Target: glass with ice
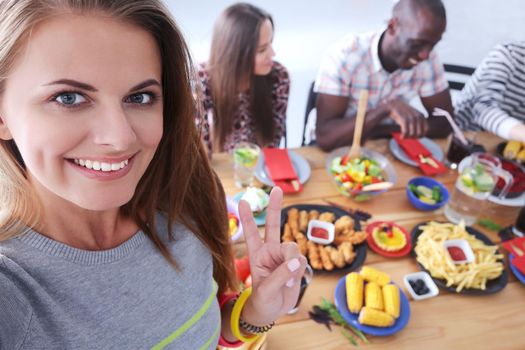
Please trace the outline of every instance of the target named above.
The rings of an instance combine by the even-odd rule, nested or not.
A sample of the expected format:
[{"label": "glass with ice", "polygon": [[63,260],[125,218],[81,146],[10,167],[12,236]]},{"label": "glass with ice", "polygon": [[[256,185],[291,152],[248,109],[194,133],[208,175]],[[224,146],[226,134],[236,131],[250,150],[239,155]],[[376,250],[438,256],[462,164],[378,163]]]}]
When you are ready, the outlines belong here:
[{"label": "glass with ice", "polygon": [[456,181],[455,187],[449,201],[445,207],[445,215],[451,222],[456,223],[463,219],[466,225],[470,226],[475,223],[478,216],[482,210],[487,199],[493,190],[499,178],[504,179],[505,185],[498,197],[504,198],[512,184],[513,178],[511,174],[501,168],[501,163],[499,159],[487,153],[473,153],[472,155],[462,160],[458,167],[459,175]]},{"label": "glass with ice", "polygon": [[241,142],[236,145],[233,151],[234,161],[234,179],[236,186],[243,188],[253,185],[253,181],[255,169],[259,156],[260,152],[260,148],[255,144],[247,142]]}]

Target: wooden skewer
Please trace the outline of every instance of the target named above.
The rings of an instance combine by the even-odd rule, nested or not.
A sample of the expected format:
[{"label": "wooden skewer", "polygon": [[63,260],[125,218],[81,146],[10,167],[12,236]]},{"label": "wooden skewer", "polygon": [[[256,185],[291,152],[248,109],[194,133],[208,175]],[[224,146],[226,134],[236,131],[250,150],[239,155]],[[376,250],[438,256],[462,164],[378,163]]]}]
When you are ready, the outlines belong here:
[{"label": "wooden skewer", "polygon": [[354,159],[360,157],[360,149],[361,139],[364,121],[366,113],[368,97],[368,90],[364,89],[360,93],[356,118],[354,129],[354,133],[353,142],[350,150],[348,154],[348,159]]}]

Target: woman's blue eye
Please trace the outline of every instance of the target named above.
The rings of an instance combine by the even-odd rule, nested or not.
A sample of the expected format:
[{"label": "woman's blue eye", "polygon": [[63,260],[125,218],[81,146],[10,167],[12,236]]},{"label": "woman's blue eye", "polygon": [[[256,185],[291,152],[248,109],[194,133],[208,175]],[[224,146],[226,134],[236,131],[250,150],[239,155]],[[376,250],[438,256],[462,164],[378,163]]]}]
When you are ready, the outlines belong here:
[{"label": "woman's blue eye", "polygon": [[86,102],[86,100],[81,94],[72,92],[66,92],[58,95],[55,99],[55,101],[61,104],[69,106],[77,105],[81,103]]},{"label": "woman's blue eye", "polygon": [[130,95],[127,102],[137,104],[150,104],[152,101],[152,96],[148,93],[139,93],[131,95]]}]

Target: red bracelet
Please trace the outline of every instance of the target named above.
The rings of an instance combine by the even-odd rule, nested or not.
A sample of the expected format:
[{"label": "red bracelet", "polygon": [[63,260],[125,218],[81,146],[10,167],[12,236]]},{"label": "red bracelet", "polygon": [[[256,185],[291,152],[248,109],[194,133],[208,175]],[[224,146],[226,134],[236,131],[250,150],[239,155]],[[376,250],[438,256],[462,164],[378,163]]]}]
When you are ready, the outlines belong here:
[{"label": "red bracelet", "polygon": [[[221,334],[219,338],[219,345],[222,346],[231,348],[235,348],[239,347],[245,343],[239,340],[235,342],[232,343],[223,338],[222,333]],[[233,299],[237,298],[239,294],[224,294],[219,297],[219,304],[221,311],[226,303]]]}]

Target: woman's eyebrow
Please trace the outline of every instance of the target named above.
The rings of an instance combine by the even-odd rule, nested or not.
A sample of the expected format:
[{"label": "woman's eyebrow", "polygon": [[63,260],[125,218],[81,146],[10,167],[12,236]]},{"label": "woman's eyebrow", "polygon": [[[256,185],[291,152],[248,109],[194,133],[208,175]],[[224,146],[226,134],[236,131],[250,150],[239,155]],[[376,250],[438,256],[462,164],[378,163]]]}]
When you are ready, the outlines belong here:
[{"label": "woman's eyebrow", "polygon": [[57,85],[67,85],[80,89],[94,92],[99,91],[91,85],[70,79],[60,79],[46,84],[44,84],[44,86]]},{"label": "woman's eyebrow", "polygon": [[150,86],[154,85],[160,87],[161,87],[161,84],[155,79],[148,79],[136,85],[129,90],[131,92],[143,89]]},{"label": "woman's eyebrow", "polygon": [[[88,84],[84,83],[71,79],[60,79],[43,85],[45,86],[56,85],[68,85],[80,89],[93,92],[99,91],[96,88]],[[134,86],[129,90],[130,92],[140,90],[150,86],[155,85],[161,87],[161,84],[155,79],[148,79]]]}]

